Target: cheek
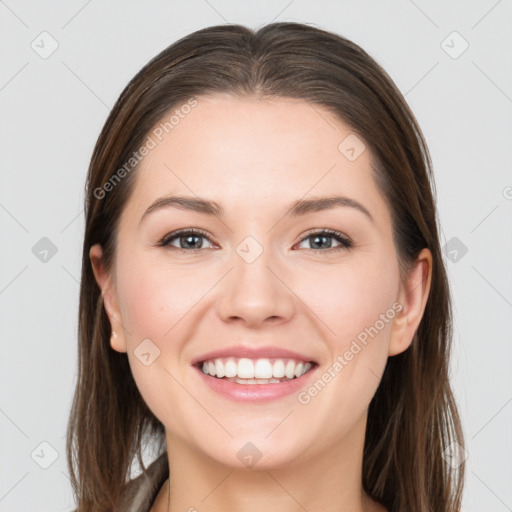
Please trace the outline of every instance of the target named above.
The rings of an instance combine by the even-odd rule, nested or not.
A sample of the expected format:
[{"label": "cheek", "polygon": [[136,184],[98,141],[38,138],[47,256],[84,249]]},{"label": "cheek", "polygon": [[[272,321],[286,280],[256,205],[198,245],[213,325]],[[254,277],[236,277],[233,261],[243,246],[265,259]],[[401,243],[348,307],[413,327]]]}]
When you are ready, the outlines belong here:
[{"label": "cheek", "polygon": [[383,252],[381,256],[373,254],[367,258],[363,258],[330,274],[330,279],[323,278],[324,286],[312,288],[316,292],[310,297],[313,302],[311,307],[328,327],[323,330],[328,353],[320,377],[322,381],[315,389],[307,390],[301,398],[301,403],[311,403],[313,408],[318,408],[319,416],[324,415],[319,411],[338,410],[341,417],[352,418],[363,414],[376,390],[387,361],[389,341],[393,320],[396,315],[396,302],[399,286],[398,263]]},{"label": "cheek", "polygon": [[311,307],[328,327],[323,330],[327,353],[317,380],[299,394],[298,400],[309,422],[321,422],[326,416],[331,420],[323,425],[323,433],[327,439],[342,438],[350,430],[357,419],[363,417],[377,389],[387,361],[389,338],[393,320],[396,315],[396,300],[398,289],[398,267],[389,262],[375,260],[378,264],[357,266],[332,274],[330,279],[324,279],[324,294],[317,292],[310,298],[315,303]]},{"label": "cheek", "polygon": [[380,318],[388,312],[388,317],[392,315],[393,311],[392,307],[398,294],[399,284],[398,263],[382,258],[378,258],[355,261],[353,265],[347,265],[322,276],[317,274],[314,287],[310,281],[308,297],[308,305],[323,321],[328,328],[329,335],[335,344],[341,348],[360,333],[378,322],[379,329],[385,332],[389,330],[389,326],[387,322],[385,328],[381,325]]},{"label": "cheek", "polygon": [[[151,264],[142,257],[138,258],[131,257],[118,265],[117,274],[119,305],[126,334],[127,353],[131,370],[138,389],[149,408],[164,424],[170,425],[175,417],[175,407],[187,398],[178,382],[183,382],[185,367],[181,362],[183,345],[189,337],[191,326],[187,320],[193,307],[207,291],[208,280],[203,281],[197,272],[183,272],[160,265]],[[172,427],[179,430],[181,427],[179,422]],[[143,354],[149,354],[145,362]]]},{"label": "cheek", "polygon": [[124,324],[130,335],[131,342],[136,343],[145,338],[150,338],[158,344],[169,338],[173,329],[193,307],[205,292],[209,281],[206,276],[202,280],[200,268],[193,270],[157,264],[142,258],[128,260],[119,265],[117,276],[119,303]]}]

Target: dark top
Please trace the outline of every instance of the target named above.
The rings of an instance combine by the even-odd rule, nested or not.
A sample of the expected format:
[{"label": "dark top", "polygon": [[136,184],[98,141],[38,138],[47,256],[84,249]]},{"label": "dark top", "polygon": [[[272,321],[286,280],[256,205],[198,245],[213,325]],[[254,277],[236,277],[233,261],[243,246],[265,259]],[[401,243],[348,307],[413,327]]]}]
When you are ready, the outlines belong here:
[{"label": "dark top", "polygon": [[169,470],[167,454],[165,452],[147,467],[146,471],[128,482],[123,493],[123,504],[119,512],[149,512],[163,484],[169,475]]},{"label": "dark top", "polygon": [[154,461],[147,467],[146,471],[141,474],[127,483],[123,492],[123,498],[122,505],[119,509],[119,512],[149,512],[163,484],[169,475],[169,470],[167,453],[165,452]]}]

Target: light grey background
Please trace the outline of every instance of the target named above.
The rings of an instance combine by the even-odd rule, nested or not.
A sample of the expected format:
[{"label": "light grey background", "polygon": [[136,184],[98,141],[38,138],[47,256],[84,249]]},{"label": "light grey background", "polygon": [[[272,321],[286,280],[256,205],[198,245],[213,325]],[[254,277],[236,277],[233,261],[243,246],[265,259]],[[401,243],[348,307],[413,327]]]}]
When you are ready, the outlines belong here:
[{"label": "light grey background", "polygon": [[[464,512],[503,512],[512,510],[512,379],[511,375],[512,251],[511,211],[512,207],[512,26],[512,1],[464,1],[304,1],[242,2],[215,0],[129,2],[89,0],[50,2],[0,0],[0,151],[1,157],[0,220],[2,240],[0,286],[1,327],[0,390],[0,512],[67,511],[74,507],[64,452],[64,436],[76,370],[77,314],[83,220],[82,203],[84,178],[93,146],[109,110],[130,78],[152,57],[175,40],[199,28],[221,23],[239,23],[255,27],[275,20],[310,22],[354,40],[382,64],[403,91],[423,130],[432,155],[436,177],[443,243],[450,242],[446,258],[456,308],[453,380],[469,447]],[[46,254],[32,248],[45,236],[56,245],[56,255]],[[59,46],[52,55],[43,55],[51,50],[54,39]]]}]

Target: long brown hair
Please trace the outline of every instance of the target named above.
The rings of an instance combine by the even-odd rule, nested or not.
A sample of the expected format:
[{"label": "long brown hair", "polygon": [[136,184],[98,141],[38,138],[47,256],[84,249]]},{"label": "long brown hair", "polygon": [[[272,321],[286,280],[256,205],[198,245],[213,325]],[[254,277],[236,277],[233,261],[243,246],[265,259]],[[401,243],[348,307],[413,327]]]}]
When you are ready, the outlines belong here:
[{"label": "long brown hair", "polygon": [[67,433],[68,466],[79,512],[97,512],[116,510],[134,459],[144,468],[141,449],[146,435],[164,446],[165,428],[145,405],[132,376],[126,355],[110,349],[111,328],[90,263],[89,250],[93,244],[102,244],[105,267],[111,270],[116,248],[116,235],[120,216],[132,188],[136,167],[122,174],[122,180],[111,181],[167,112],[197,97],[218,92],[241,96],[298,98],[327,108],[359,134],[371,150],[374,161],[374,175],[392,214],[393,234],[401,268],[405,273],[423,248],[431,250],[433,261],[431,288],[424,315],[409,349],[389,359],[383,377],[369,408],[363,459],[363,487],[368,494],[393,512],[459,512],[464,478],[464,463],[454,469],[445,460],[444,453],[454,441],[464,447],[460,420],[449,381],[448,368],[452,333],[451,298],[439,241],[432,165],[426,143],[414,115],[390,77],[363,49],[345,38],[306,24],[274,22],[255,31],[240,25],[222,25],[202,29],[175,42],[150,61],[126,86],[110,113],[95,146],[87,175],[84,237],[80,297],[77,383]]}]

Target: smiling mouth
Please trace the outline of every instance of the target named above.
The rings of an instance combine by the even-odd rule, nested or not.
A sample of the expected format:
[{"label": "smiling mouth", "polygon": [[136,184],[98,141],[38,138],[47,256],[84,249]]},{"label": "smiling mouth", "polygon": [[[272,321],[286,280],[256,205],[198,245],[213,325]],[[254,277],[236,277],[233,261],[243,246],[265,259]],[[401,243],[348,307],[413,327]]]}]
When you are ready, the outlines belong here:
[{"label": "smiling mouth", "polygon": [[317,365],[317,363],[310,361],[302,361],[290,358],[262,358],[254,359],[229,357],[227,358],[216,358],[205,361],[198,362],[195,366],[205,374],[211,377],[241,384],[276,384],[300,378]]}]

